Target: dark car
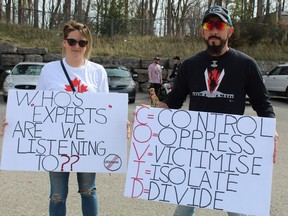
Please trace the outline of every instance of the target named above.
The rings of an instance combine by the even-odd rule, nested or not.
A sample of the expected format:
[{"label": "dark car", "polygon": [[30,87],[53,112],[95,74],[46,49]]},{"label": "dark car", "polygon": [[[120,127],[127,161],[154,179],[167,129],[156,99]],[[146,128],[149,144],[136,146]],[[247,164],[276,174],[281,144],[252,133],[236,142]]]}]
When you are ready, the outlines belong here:
[{"label": "dark car", "polygon": [[110,92],[127,93],[128,93],[129,104],[130,103],[134,103],[136,98],[136,85],[134,79],[133,79],[135,74],[132,76],[131,72],[126,68],[125,67],[113,66],[105,66],[105,70],[106,70],[108,76],[109,90]]}]

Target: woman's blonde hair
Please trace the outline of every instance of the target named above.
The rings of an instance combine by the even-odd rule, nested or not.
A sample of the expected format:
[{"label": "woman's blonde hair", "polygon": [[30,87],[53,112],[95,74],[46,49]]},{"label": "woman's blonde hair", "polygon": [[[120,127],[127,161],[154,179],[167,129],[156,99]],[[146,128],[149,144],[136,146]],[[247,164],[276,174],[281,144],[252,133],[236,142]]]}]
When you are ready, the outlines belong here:
[{"label": "woman's blonde hair", "polygon": [[[92,44],[93,40],[91,32],[88,27],[83,24],[73,20],[72,20],[65,23],[63,31],[63,39],[66,40],[70,32],[77,30],[86,38],[88,42],[86,51],[85,52],[84,57],[87,59],[89,59],[91,55],[92,51]],[[64,48],[63,51],[64,52],[65,52]]]}]

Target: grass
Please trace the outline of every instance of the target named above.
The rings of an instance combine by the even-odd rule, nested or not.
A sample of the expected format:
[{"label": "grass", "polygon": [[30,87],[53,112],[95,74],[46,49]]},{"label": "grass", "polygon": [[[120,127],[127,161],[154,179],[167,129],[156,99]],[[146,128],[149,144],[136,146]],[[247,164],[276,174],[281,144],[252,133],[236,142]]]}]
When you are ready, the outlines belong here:
[{"label": "grass", "polygon": [[191,52],[194,53],[203,49],[203,44],[190,38],[161,37],[141,36],[126,37],[122,36],[118,36],[111,38],[99,38],[95,39],[95,51],[96,55],[109,56],[132,56],[144,58],[150,57],[156,55],[162,57],[174,57],[175,55],[186,56],[191,55]]},{"label": "grass", "polygon": [[[101,37],[95,36],[94,41],[93,56],[135,57],[146,58],[157,55],[157,56],[171,58],[178,55],[184,58],[196,53],[206,48],[204,44],[200,38],[182,37],[173,37],[165,36],[167,37],[139,36],[125,36]],[[37,29],[25,26],[0,23],[0,43],[10,43],[17,44],[22,47],[46,47],[50,53],[61,53],[61,43],[62,41],[61,32],[57,30],[53,30]],[[282,61],[288,61],[288,45],[283,45],[266,43],[263,43],[252,46],[245,45],[237,48],[237,49],[242,51],[251,56],[257,60]]]}]

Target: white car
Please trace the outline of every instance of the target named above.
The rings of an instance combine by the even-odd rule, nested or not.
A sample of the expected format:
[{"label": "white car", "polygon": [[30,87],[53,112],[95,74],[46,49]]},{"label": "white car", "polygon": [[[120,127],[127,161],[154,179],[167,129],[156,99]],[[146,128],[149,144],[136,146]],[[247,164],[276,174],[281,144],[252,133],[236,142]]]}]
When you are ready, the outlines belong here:
[{"label": "white car", "polygon": [[266,75],[263,75],[263,80],[264,78],[265,85],[269,93],[269,94],[274,95],[287,97],[285,98],[288,99],[288,63],[284,64],[281,64],[277,66]]},{"label": "white car", "polygon": [[11,70],[13,71],[5,71],[10,74],[5,78],[3,85],[3,98],[5,102],[7,101],[8,93],[9,89],[27,89],[25,90],[31,89],[35,89],[42,69],[45,64],[46,63],[40,62],[22,62],[18,64]]}]

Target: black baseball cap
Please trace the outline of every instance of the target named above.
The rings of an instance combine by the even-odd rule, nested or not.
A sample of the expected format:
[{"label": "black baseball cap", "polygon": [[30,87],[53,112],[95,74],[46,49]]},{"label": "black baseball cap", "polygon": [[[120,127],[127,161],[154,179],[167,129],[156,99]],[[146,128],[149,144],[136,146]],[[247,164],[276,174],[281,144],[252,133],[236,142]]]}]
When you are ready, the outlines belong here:
[{"label": "black baseball cap", "polygon": [[180,57],[178,56],[176,56],[172,59],[179,60],[180,60]]},{"label": "black baseball cap", "polygon": [[222,21],[226,23],[230,26],[233,26],[231,19],[230,14],[228,10],[217,5],[216,5],[214,6],[213,6],[205,12],[205,13],[202,20],[202,24],[206,21],[207,17],[209,17],[211,15],[216,15],[220,18],[221,18]]}]

